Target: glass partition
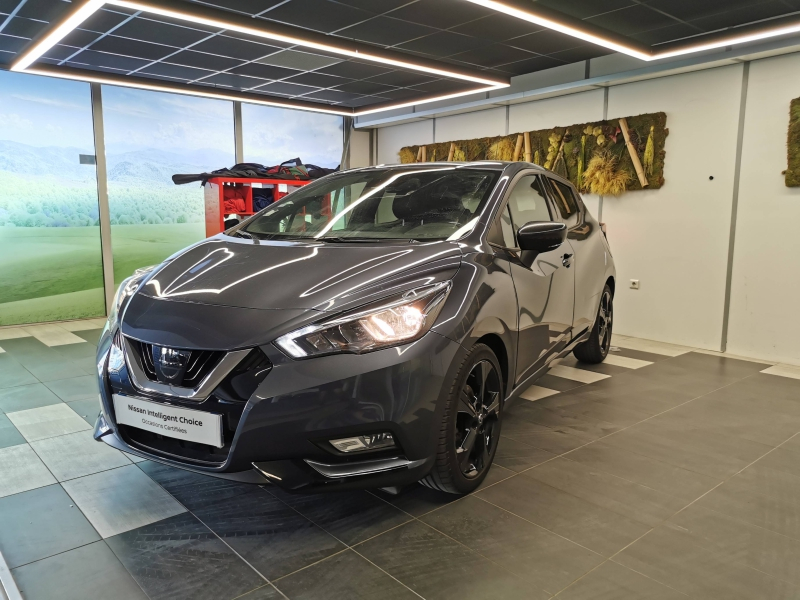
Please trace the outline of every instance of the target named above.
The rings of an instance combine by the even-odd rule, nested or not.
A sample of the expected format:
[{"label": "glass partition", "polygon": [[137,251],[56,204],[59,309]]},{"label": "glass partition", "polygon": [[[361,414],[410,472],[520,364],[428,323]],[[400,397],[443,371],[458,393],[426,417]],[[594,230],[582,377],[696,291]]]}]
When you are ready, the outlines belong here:
[{"label": "glass partition", "polygon": [[105,315],[97,190],[90,89],[90,84],[0,71],[0,325],[63,320]]},{"label": "glass partition", "polygon": [[244,158],[246,162],[255,162],[268,166],[272,166],[297,157],[307,164],[311,164],[326,168],[336,168],[340,163],[343,147],[343,118],[339,116],[257,105],[243,104],[242,110]]},{"label": "glass partition", "polygon": [[177,186],[170,180],[173,174],[194,174],[232,166],[235,161],[233,110],[231,102],[141,90],[103,86],[103,101],[111,229],[115,280],[117,284],[137,268],[158,263],[175,252],[205,237],[203,190],[198,182]]}]

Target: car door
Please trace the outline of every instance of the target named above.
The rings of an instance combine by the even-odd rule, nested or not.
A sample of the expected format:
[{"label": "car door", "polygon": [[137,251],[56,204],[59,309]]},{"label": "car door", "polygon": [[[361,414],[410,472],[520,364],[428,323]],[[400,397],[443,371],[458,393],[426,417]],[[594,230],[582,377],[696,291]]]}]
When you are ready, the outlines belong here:
[{"label": "car door", "polygon": [[574,254],[571,259],[575,282],[575,301],[573,321],[574,334],[578,335],[593,325],[596,317],[601,293],[605,282],[605,271],[608,258],[599,224],[588,212],[572,186],[555,178],[548,178],[557,212],[568,228],[567,238]]},{"label": "car door", "polygon": [[573,320],[574,296],[574,269],[570,269],[572,251],[568,241],[556,250],[540,254],[532,259],[519,249],[515,236],[520,227],[532,221],[558,221],[548,200],[547,184],[541,174],[523,173],[512,186],[505,204],[498,216],[498,229],[509,257],[510,268],[517,295],[519,316],[518,323],[519,328],[516,373],[516,382],[520,381],[542,366],[551,353],[566,346],[570,338]]}]

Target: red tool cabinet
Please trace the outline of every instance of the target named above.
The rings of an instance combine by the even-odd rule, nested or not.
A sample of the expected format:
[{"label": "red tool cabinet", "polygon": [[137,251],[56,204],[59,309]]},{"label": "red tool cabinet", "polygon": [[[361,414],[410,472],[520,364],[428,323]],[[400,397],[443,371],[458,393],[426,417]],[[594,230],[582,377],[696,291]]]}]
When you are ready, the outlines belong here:
[{"label": "red tool cabinet", "polygon": [[[224,221],[227,214],[236,214],[242,217],[246,218],[254,214],[252,189],[254,184],[263,186],[274,186],[273,198],[276,202],[294,189],[309,184],[312,180],[263,179],[257,178],[236,178],[216,177],[208,180],[204,187],[206,236],[210,237],[224,231]],[[246,191],[244,212],[226,213],[224,205],[224,192],[225,186],[241,185]]]}]

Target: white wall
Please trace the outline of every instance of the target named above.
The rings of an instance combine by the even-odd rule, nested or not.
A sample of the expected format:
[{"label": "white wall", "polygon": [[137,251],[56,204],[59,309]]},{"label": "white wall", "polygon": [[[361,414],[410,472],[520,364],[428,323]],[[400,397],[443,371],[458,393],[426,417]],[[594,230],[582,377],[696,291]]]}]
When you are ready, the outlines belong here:
[{"label": "white wall", "polygon": [[435,141],[440,142],[504,135],[506,126],[506,107],[500,107],[476,112],[439,118],[436,119]]},{"label": "white wall", "polygon": [[[615,332],[622,334],[715,350],[721,348],[740,105],[744,66],[740,64],[611,87],[608,91],[608,118],[665,111],[670,132],[666,142],[665,183],[663,188],[604,198],[602,220],[606,222],[618,272]],[[800,189],[785,188],[781,171],[786,168],[786,135],[790,99],[800,96],[800,53],[751,61],[745,118],[727,349],[731,353],[778,362],[800,364],[800,321],[794,314],[800,291]],[[510,106],[508,118],[508,133],[603,119],[604,90],[600,90]],[[436,141],[503,134],[507,131],[503,106],[493,110],[436,119]],[[396,162],[399,147],[433,142],[433,123],[427,121],[379,129],[379,162]],[[591,212],[598,214],[598,198],[584,197]],[[630,290],[629,279],[640,279],[640,290]]]},{"label": "white wall", "polygon": [[[604,198],[603,219],[608,225],[610,242],[618,272],[615,300],[616,316],[615,331],[622,334],[715,350],[719,350],[721,340],[738,120],[741,91],[742,65],[727,67],[651,80],[609,88],[609,118],[662,111],[667,113],[667,123],[670,133],[666,140],[665,185],[662,189],[642,191]],[[629,279],[640,279],[640,290],[629,289]]]},{"label": "white wall", "polygon": [[399,162],[398,151],[404,146],[428,144],[433,143],[433,119],[378,129],[378,164],[394,164]]},{"label": "white wall", "polygon": [[786,140],[790,99],[800,97],[800,54],[794,54],[751,62],[744,134],[729,327],[728,350],[733,353],[800,365],[800,320],[797,315],[797,307],[800,302],[800,188],[786,188],[781,171],[786,168]]},{"label": "white wall", "polygon": [[350,147],[350,168],[356,168],[370,166],[371,162],[370,151],[370,131],[362,131],[354,130],[351,132]]}]

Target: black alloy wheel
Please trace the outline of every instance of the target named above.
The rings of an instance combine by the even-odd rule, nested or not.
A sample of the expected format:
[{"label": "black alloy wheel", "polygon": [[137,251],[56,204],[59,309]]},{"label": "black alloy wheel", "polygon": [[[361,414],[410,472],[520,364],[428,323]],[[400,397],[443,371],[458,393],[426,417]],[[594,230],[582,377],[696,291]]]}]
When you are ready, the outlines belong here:
[{"label": "black alloy wheel", "polygon": [[573,353],[579,361],[592,364],[602,363],[610,351],[613,326],[613,296],[610,288],[607,284],[602,291],[597,317],[589,338],[574,349]]},{"label": "black alloy wheel", "polygon": [[430,474],[419,482],[433,489],[455,494],[466,494],[475,490],[483,481],[490,469],[499,443],[504,400],[504,383],[501,370],[497,357],[489,347],[479,343],[474,346],[463,359],[449,389],[440,428],[435,463]]},{"label": "black alloy wheel", "polygon": [[598,333],[600,345],[604,355],[607,355],[610,348],[613,322],[613,305],[610,290],[606,288],[603,293],[600,304],[598,319]]},{"label": "black alloy wheel", "polygon": [[495,367],[487,360],[482,360],[473,366],[461,391],[456,419],[456,454],[460,469],[465,478],[473,479],[481,475],[489,466],[499,437],[500,379]]}]

